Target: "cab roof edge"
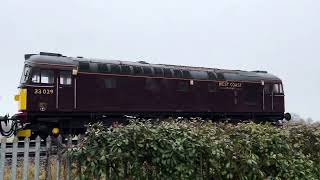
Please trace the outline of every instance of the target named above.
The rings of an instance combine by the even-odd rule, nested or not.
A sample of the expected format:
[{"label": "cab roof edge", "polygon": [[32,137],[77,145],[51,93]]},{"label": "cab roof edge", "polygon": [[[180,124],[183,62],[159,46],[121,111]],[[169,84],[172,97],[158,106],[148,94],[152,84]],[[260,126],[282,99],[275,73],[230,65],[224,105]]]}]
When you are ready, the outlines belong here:
[{"label": "cab roof edge", "polygon": [[24,57],[25,60],[27,60],[32,56],[37,54],[25,54]]}]

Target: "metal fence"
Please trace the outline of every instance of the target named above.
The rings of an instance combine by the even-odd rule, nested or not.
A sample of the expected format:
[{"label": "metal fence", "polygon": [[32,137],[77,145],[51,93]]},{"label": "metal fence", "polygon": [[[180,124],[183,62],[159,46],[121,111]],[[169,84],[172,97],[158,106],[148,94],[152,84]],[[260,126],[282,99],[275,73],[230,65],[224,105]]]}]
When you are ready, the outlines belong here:
[{"label": "metal fence", "polygon": [[82,137],[78,135],[77,140],[72,140],[71,135],[66,139],[62,139],[61,136],[54,138],[49,136],[44,142],[39,136],[35,140],[31,140],[28,138],[24,139],[24,141],[19,141],[17,137],[13,138],[13,142],[7,142],[6,138],[1,138],[0,161],[0,180],[7,179],[13,179],[11,180],[21,179],[25,180],[30,179],[38,180],[41,179],[65,179],[67,180],[74,179],[72,176],[72,164],[71,159],[66,150],[71,147],[80,144]]}]

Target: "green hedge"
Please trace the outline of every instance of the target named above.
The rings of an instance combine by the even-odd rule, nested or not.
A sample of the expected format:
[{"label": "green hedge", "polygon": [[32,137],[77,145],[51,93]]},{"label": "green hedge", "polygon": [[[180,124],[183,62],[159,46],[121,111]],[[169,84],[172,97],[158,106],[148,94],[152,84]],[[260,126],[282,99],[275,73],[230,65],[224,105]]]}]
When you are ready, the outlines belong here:
[{"label": "green hedge", "polygon": [[103,127],[99,124],[94,125],[87,131],[87,138],[82,147],[72,150],[73,158],[79,162],[83,168],[83,175],[89,179],[94,175],[111,177],[117,179],[267,179],[320,179],[320,125],[287,125],[283,127],[276,127],[269,124],[236,124],[201,122],[180,122],[176,121],[155,123],[135,121],[124,127],[109,128]]}]

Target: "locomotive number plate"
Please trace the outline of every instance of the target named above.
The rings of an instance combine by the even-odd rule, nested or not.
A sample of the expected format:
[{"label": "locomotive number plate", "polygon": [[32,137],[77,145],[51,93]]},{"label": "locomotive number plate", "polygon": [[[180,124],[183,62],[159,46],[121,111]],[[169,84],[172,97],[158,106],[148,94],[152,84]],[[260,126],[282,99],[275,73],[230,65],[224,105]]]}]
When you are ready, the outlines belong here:
[{"label": "locomotive number plate", "polygon": [[242,87],[242,83],[240,82],[232,82],[226,81],[223,81],[219,82],[219,87],[232,88],[241,88]]},{"label": "locomotive number plate", "polygon": [[54,92],[54,90],[52,89],[34,89],[34,94],[39,95],[52,95]]}]

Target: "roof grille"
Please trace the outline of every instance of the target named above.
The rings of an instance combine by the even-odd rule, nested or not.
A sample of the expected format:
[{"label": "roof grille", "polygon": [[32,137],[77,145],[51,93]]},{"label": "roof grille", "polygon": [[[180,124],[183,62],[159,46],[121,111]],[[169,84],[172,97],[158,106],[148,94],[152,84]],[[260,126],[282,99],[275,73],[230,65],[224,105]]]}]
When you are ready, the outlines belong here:
[{"label": "roof grille", "polygon": [[63,54],[56,53],[44,52],[40,52],[40,55],[50,56],[54,56],[61,57],[62,55]]},{"label": "roof grille", "polygon": [[267,71],[257,70],[256,71],[252,71],[252,72],[261,73],[269,73]]}]

